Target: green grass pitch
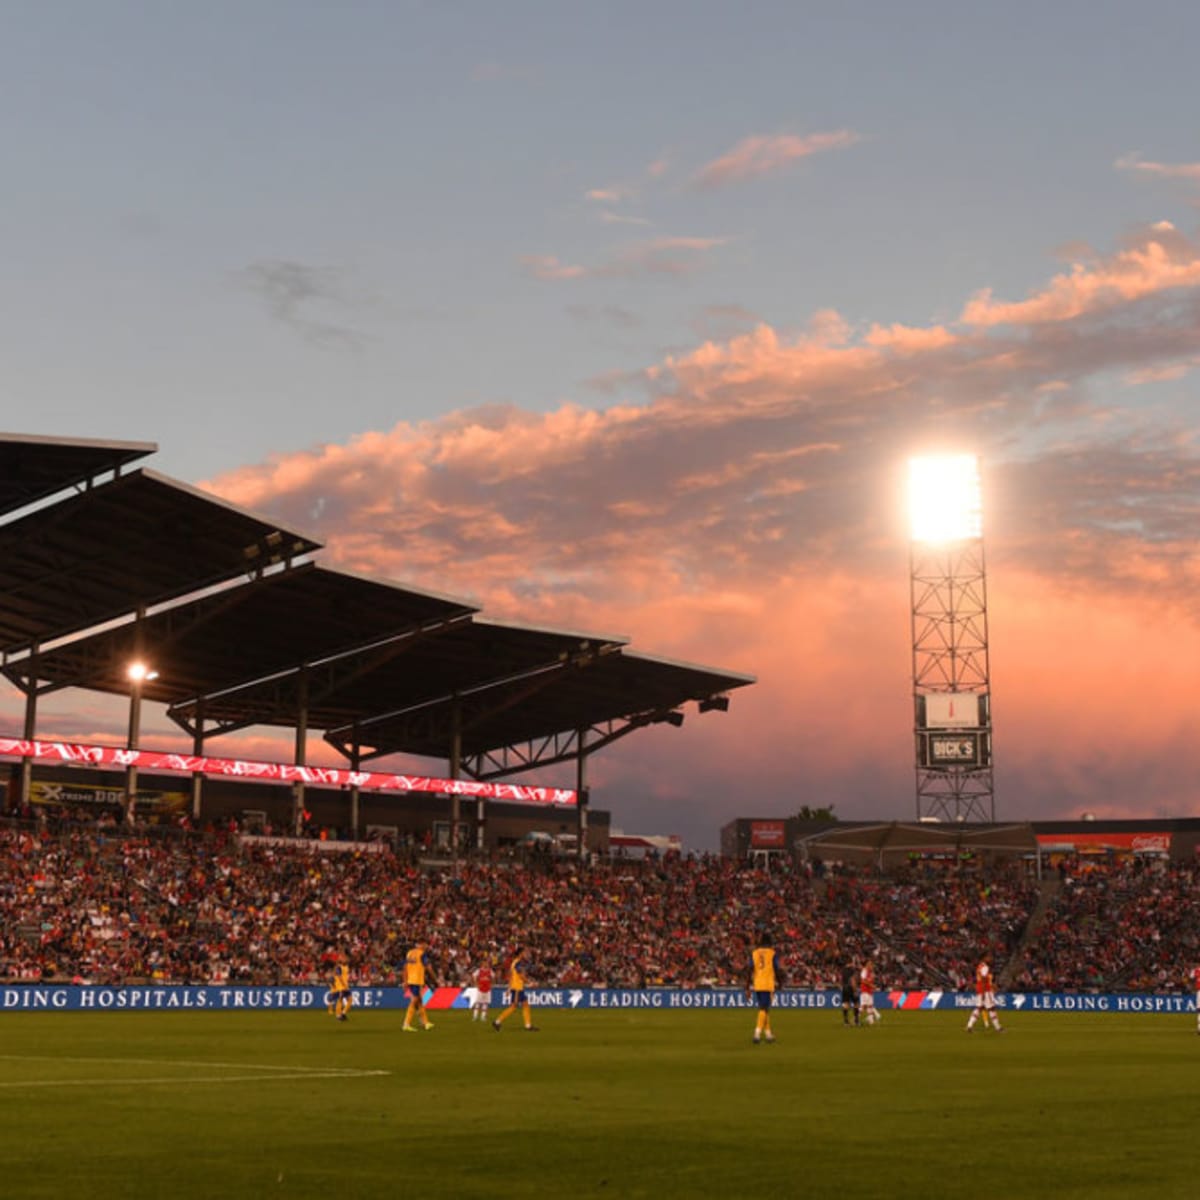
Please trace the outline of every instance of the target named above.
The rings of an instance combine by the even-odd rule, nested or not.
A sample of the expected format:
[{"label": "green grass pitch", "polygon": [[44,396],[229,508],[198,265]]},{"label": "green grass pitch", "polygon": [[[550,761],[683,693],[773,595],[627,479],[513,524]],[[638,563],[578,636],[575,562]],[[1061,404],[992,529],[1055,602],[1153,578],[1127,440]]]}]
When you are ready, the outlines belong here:
[{"label": "green grass pitch", "polygon": [[320,1013],[10,1014],[0,1022],[0,1188],[15,1197],[540,1197],[916,1197],[1172,1198],[1198,1195],[1195,1148],[1200,1127],[1200,1043],[1193,1016],[1012,1014],[1006,1034],[964,1033],[961,1013],[885,1013],[878,1028],[843,1029],[838,1013],[776,1012],[776,1045],[751,1046],[751,1011],[658,1011],[538,1012],[539,1033],[526,1035],[515,1017],[499,1035],[460,1012],[436,1014],[433,1032],[401,1035],[399,1012],[357,1012],[343,1025]]}]

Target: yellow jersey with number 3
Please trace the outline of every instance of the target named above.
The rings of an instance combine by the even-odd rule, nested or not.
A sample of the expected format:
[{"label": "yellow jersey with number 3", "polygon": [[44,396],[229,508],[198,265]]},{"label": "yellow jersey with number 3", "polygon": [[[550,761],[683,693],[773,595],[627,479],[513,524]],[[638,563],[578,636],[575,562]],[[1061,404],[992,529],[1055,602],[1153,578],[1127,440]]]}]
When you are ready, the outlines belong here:
[{"label": "yellow jersey with number 3", "polygon": [[772,992],[776,989],[775,962],[775,952],[773,948],[767,947],[759,947],[754,950],[752,955],[753,973],[752,989],[756,992]]}]

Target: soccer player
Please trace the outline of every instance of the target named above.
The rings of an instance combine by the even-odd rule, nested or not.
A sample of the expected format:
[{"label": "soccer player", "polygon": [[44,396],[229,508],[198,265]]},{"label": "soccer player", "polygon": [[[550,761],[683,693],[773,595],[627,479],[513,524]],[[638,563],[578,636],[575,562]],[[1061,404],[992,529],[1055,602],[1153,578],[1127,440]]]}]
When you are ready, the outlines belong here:
[{"label": "soccer player", "polygon": [[476,997],[472,1007],[472,1020],[486,1020],[490,1001],[491,990],[493,985],[493,978],[491,965],[485,962],[481,964],[476,973],[475,980]]},{"label": "soccer player", "polygon": [[850,1014],[853,1010],[853,1024],[857,1027],[860,1023],[860,1019],[857,986],[857,973],[851,964],[847,964],[843,971],[841,986],[841,1002],[844,1025],[849,1026],[850,1022]]},{"label": "soccer player", "polygon": [[351,1005],[351,998],[348,963],[344,956],[339,956],[335,966],[331,984],[328,1011],[340,1021],[346,1021]]},{"label": "soccer player", "polygon": [[427,942],[421,941],[407,952],[404,968],[404,983],[409,999],[402,1028],[403,1032],[416,1032],[413,1022],[413,1017],[419,1015],[423,1029],[427,1031],[434,1027],[428,1018],[424,1002],[423,993],[427,982],[432,983],[429,966],[427,961],[428,947]]},{"label": "soccer player", "polygon": [[528,966],[525,947],[518,947],[508,961],[510,1000],[509,1004],[492,1024],[495,1031],[500,1032],[503,1022],[519,1008],[522,1012],[525,1031],[532,1032],[538,1031],[538,1027],[532,1024],[530,1004],[527,999],[526,980]]},{"label": "soccer player", "polygon": [[771,1028],[770,1014],[777,981],[774,950],[771,937],[763,930],[756,935],[756,944],[751,956],[750,986],[758,1011],[752,1043],[756,1045],[763,1041],[772,1043],[776,1040]]},{"label": "soccer player", "polygon": [[994,978],[987,960],[981,960],[976,968],[975,977],[976,1003],[969,1018],[966,1029],[970,1033],[982,1012],[985,1029],[990,1023],[996,1032],[1003,1032],[996,1010],[996,1002],[994,992]]},{"label": "soccer player", "polygon": [[868,1025],[878,1023],[880,1018],[874,1002],[874,993],[875,987],[873,962],[868,958],[864,963],[859,973],[859,988],[858,1005],[862,1020]]}]

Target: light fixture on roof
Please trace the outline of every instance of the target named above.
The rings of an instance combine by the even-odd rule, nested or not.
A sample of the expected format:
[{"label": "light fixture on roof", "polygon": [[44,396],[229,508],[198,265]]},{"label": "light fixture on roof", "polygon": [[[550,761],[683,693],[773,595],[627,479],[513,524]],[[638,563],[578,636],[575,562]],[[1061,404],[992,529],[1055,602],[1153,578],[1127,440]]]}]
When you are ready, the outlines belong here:
[{"label": "light fixture on roof", "polygon": [[128,665],[126,673],[129,680],[136,685],[157,679],[159,673],[143,661],[135,660]]},{"label": "light fixture on roof", "polygon": [[698,704],[698,711],[702,713],[712,711],[717,711],[724,712],[728,711],[730,702],[728,696],[724,695],[715,695],[701,699]]},{"label": "light fixture on roof", "polygon": [[678,710],[674,710],[664,714],[656,719],[656,723],[666,723],[677,728],[681,726],[684,722],[684,713]]}]

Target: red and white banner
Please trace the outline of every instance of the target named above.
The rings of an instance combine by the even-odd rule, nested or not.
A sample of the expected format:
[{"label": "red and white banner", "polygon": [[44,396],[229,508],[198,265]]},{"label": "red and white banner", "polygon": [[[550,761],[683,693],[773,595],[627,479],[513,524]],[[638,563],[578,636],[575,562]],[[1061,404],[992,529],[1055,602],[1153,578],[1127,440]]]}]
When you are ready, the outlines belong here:
[{"label": "red and white banner", "polygon": [[194,773],[258,781],[288,783],[299,782],[327,787],[351,787],[382,792],[437,793],[503,801],[573,808],[578,803],[576,790],[342,769],[250,761],[81,744],[0,738],[0,758],[28,758],[38,761],[56,761],[87,766],[124,768],[135,766],[143,770]]}]

